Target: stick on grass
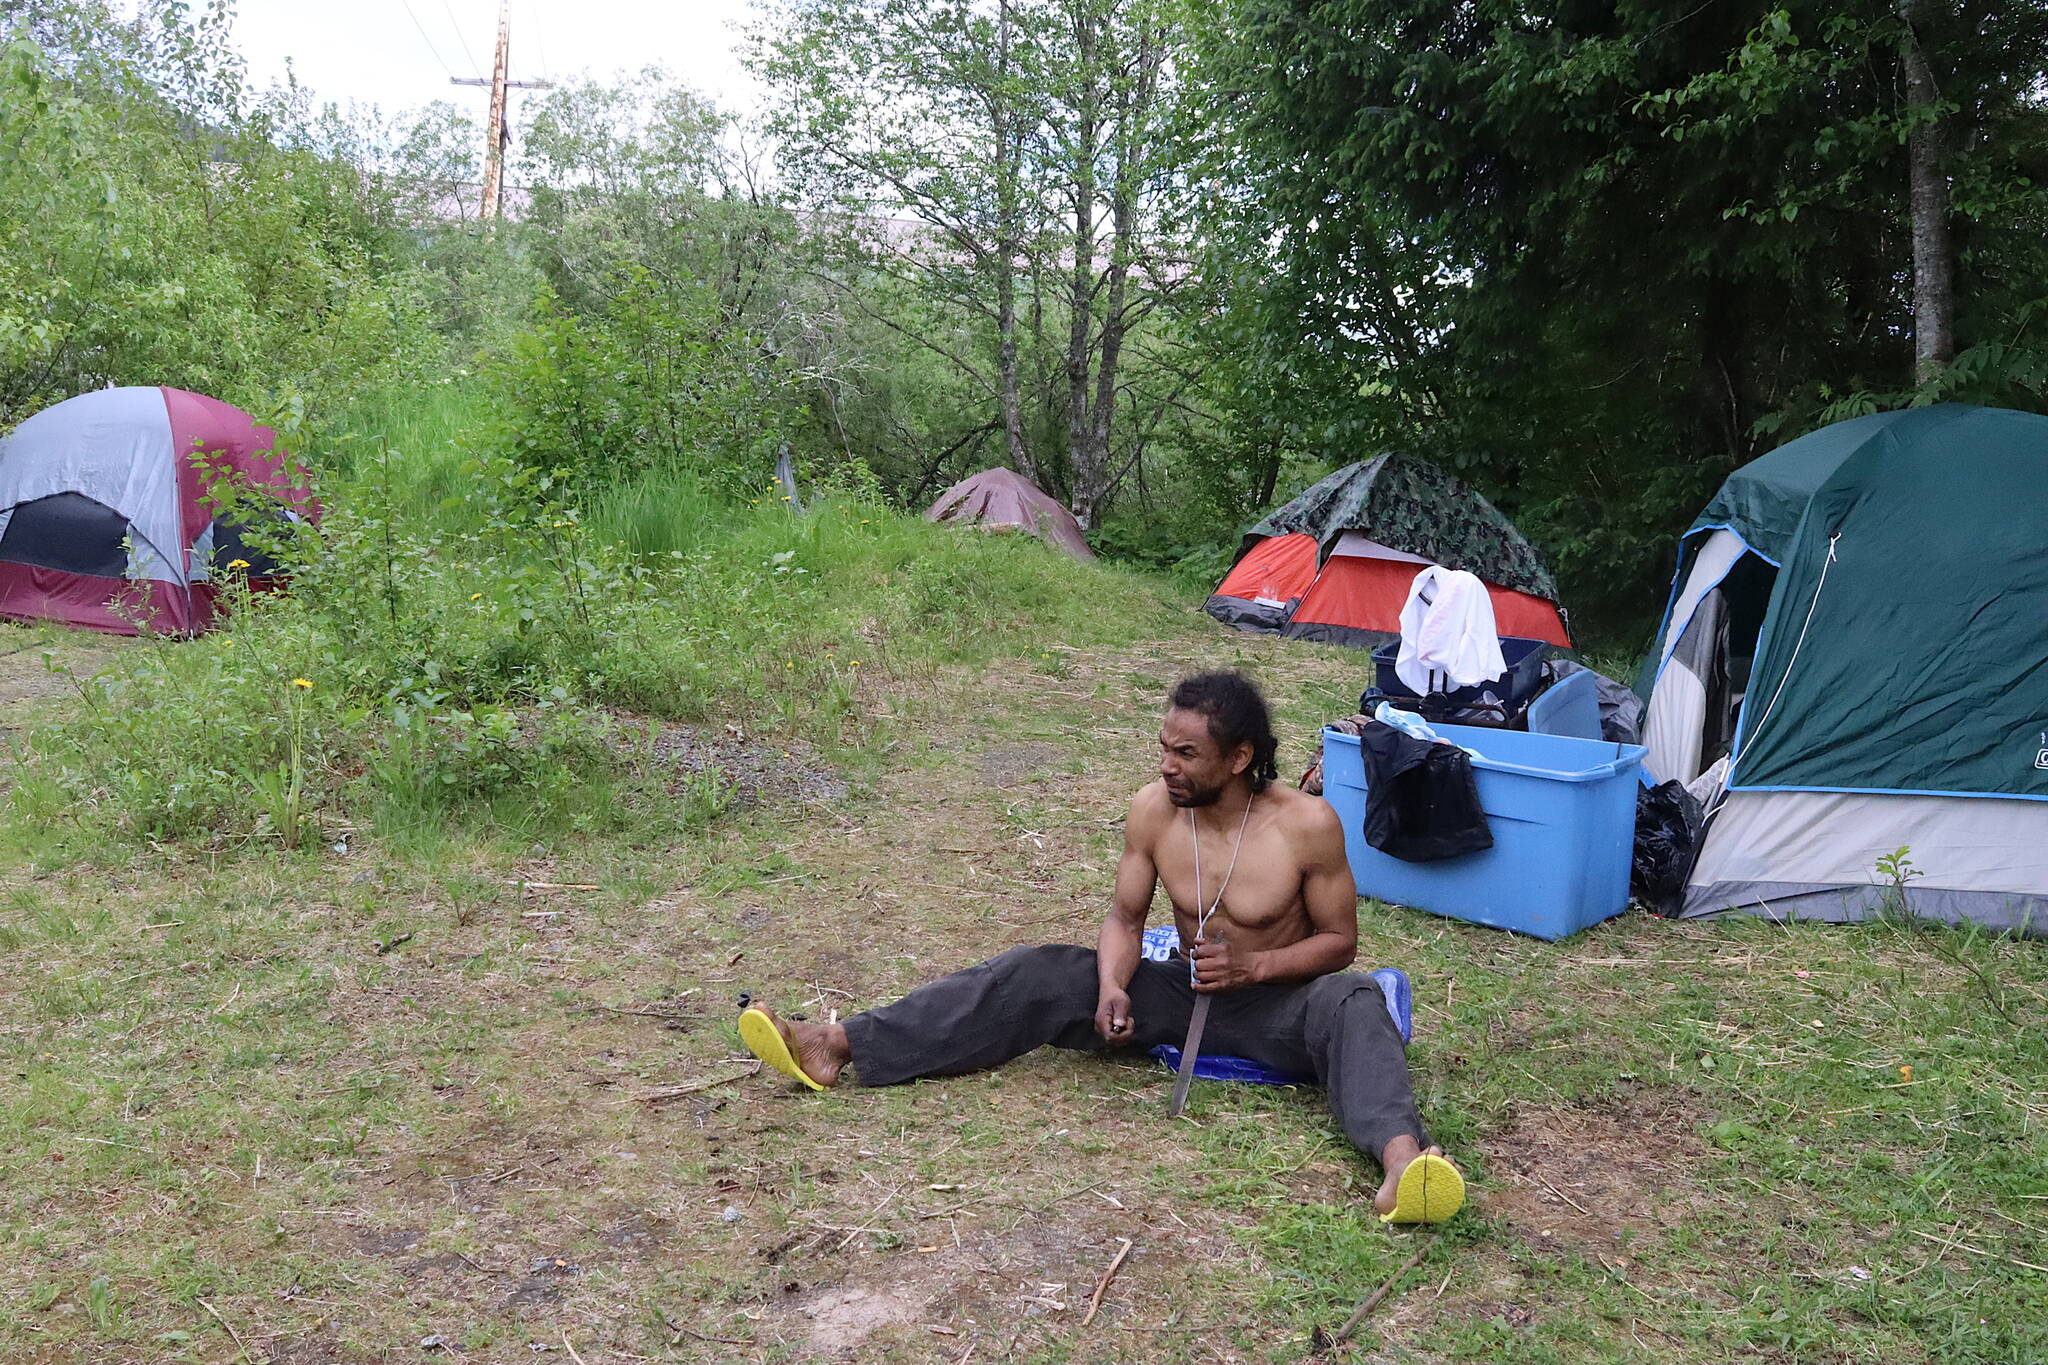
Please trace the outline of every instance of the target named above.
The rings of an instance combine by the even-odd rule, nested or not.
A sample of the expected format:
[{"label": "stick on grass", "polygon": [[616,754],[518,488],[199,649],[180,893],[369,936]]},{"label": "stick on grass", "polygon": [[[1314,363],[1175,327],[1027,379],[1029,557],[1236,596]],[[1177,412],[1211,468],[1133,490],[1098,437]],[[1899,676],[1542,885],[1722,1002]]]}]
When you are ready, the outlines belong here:
[{"label": "stick on grass", "polygon": [[1348,1341],[1366,1316],[1383,1301],[1398,1281],[1406,1274],[1421,1263],[1428,1253],[1429,1247],[1425,1244],[1406,1260],[1387,1281],[1361,1301],[1357,1307],[1331,1340],[1334,1346]]},{"label": "stick on grass", "polygon": [[1121,1247],[1098,1281],[1090,1298],[1089,1305],[1080,1325],[1084,1327],[1088,1326],[1098,1312],[1105,1293],[1111,1282],[1117,1274],[1133,1246],[1131,1239],[1121,1239]]}]

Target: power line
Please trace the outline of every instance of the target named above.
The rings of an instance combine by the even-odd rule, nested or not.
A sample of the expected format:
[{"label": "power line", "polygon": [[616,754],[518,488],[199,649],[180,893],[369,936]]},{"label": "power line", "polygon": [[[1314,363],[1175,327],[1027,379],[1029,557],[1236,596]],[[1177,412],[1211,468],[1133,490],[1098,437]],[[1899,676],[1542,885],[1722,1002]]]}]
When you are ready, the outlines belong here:
[{"label": "power line", "polygon": [[472,67],[473,74],[481,78],[481,70],[472,53],[467,47],[466,38],[463,34],[461,26],[454,15],[449,0],[442,0],[443,5],[461,46]]},{"label": "power line", "polygon": [[451,80],[455,79],[452,70],[435,47],[413,10],[409,0],[400,0],[401,5],[412,20],[422,39],[436,59],[444,68],[444,72]]}]

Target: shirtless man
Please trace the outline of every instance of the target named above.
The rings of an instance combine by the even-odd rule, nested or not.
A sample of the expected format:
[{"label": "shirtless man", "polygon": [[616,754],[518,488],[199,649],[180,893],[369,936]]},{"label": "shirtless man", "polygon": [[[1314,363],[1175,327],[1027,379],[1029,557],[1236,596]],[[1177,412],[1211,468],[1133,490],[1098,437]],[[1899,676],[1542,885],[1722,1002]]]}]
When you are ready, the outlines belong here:
[{"label": "shirtless man", "polygon": [[[1093,950],[1064,944],[1018,949],[920,988],[895,1003],[827,1025],[782,1020],[760,1006],[741,1015],[741,1036],[762,1060],[816,1090],[833,1086],[850,1064],[863,1085],[877,1086],[988,1069],[1046,1044],[1071,1049],[1141,1049],[1184,1041],[1196,993],[1214,995],[1202,1049],[1317,1078],[1349,1139],[1385,1167],[1374,1206],[1391,1221],[1439,1221],[1463,1204],[1462,1179],[1437,1147],[1428,1146],[1413,1101],[1402,1040],[1375,981],[1347,970],[1357,954],[1356,896],[1339,819],[1326,801],[1276,784],[1275,742],[1266,704],[1253,684],[1236,673],[1187,677],[1176,687],[1160,733],[1159,778],[1139,791],[1130,806],[1112,906]],[[1171,901],[1184,955],[1167,962],[1142,961],[1139,942],[1156,887],[1163,883]]]}]

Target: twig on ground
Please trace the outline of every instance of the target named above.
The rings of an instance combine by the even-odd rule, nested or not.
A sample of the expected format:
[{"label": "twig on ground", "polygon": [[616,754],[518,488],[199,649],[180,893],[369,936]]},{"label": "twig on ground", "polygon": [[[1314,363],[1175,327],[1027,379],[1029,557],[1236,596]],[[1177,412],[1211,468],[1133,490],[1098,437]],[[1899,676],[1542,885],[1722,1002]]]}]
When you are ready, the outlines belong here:
[{"label": "twig on ground", "polygon": [[562,1339],[564,1347],[576,1365],[587,1365],[574,1347],[564,1329],[562,1333]]},{"label": "twig on ground", "polygon": [[1026,1206],[1028,1212],[1041,1214],[1056,1204],[1085,1193],[1092,1191],[1105,1182],[1096,1181],[1056,1196],[1038,1205]]},{"label": "twig on ground", "polygon": [[667,1323],[677,1334],[670,1344],[679,1344],[684,1336],[710,1343],[736,1345],[749,1345],[754,1344],[747,1340],[715,1336],[686,1327],[669,1319]]},{"label": "twig on ground", "polygon": [[1401,1278],[1421,1263],[1428,1254],[1429,1247],[1426,1243],[1412,1254],[1383,1285],[1364,1298],[1331,1340],[1331,1345],[1339,1345],[1348,1341],[1367,1315],[1382,1302]]},{"label": "twig on ground", "polygon": [[248,1358],[249,1352],[246,1344],[233,1327],[217,1309],[208,1300],[200,1299],[196,1300],[202,1308],[218,1322],[234,1341],[244,1359]]},{"label": "twig on ground", "polygon": [[509,883],[517,886],[524,890],[569,890],[592,891],[605,889],[599,884],[574,884],[539,881],[523,881],[509,878]]},{"label": "twig on ground", "polygon": [[1952,1238],[1944,1238],[1912,1229],[1906,1229],[1910,1234],[1941,1245],[1983,1258],[2001,1260],[2011,1264],[2032,1270],[2048,1273],[2048,1266],[2041,1265],[1979,1249]]},{"label": "twig on ground", "polygon": [[503,1267],[495,1268],[483,1266],[464,1253],[456,1250],[455,1255],[473,1268],[482,1273],[491,1274],[500,1274],[507,1273],[509,1268]]},{"label": "twig on ground", "polygon": [[670,1019],[702,1019],[712,1017],[705,1014],[692,1012],[655,1009],[639,1009],[598,1005],[587,1005],[578,1008],[582,1012],[601,1012],[621,1015]]},{"label": "twig on ground", "polygon": [[1590,1216],[1590,1212],[1567,1194],[1539,1176],[1532,1174],[1530,1178],[1545,1189],[1576,1209],[1583,1214]]},{"label": "twig on ground", "polygon": [[850,1230],[835,1249],[835,1253],[844,1250],[856,1236],[873,1230],[872,1224],[875,1217],[885,1207],[897,1197],[904,1187],[899,1185],[896,1189],[891,1190],[866,1216],[860,1225]]},{"label": "twig on ground", "polygon": [[636,1102],[650,1104],[663,1102],[753,1076],[760,1071],[762,1063],[757,1059],[743,1069],[728,1075],[711,1077],[677,1086],[663,1088],[634,1096]]},{"label": "twig on ground", "polygon": [[1132,1239],[1120,1239],[1121,1247],[1099,1279],[1091,1295],[1088,1307],[1080,1324],[1083,1328],[1089,1325],[1098,1312],[1106,1291],[1133,1247]]}]

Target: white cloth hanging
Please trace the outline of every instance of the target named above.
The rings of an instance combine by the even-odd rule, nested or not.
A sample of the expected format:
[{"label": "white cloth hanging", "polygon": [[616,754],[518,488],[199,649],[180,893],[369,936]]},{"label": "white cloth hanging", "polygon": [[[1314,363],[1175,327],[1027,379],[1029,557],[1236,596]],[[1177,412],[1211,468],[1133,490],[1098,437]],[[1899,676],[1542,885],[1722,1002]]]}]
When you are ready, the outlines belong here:
[{"label": "white cloth hanging", "polygon": [[1430,565],[1415,576],[1400,617],[1401,635],[1395,671],[1402,682],[1418,694],[1461,688],[1494,679],[1506,671],[1490,596],[1483,581],[1470,572]]}]

